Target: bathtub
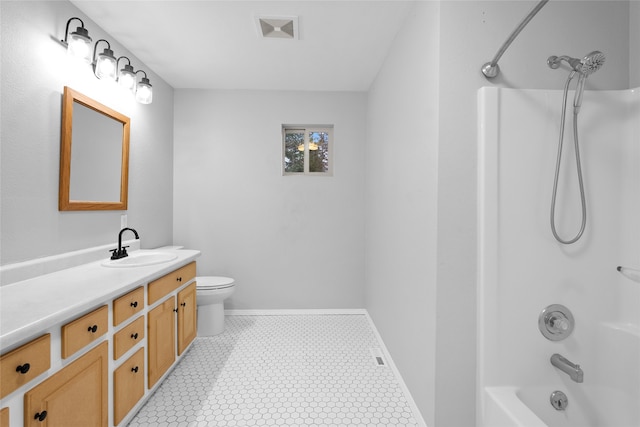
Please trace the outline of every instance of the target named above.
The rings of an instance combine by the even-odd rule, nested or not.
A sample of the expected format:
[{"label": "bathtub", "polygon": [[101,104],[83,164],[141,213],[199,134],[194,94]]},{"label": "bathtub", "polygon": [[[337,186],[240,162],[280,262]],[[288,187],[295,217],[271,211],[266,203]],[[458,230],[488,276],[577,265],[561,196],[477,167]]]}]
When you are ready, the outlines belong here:
[{"label": "bathtub", "polygon": [[[558,244],[550,232],[549,211],[557,144],[562,91],[482,88],[478,98],[478,266],[476,423],[480,427],[640,427],[640,282],[615,270],[618,265],[640,269],[640,90],[585,92],[579,123],[581,154],[587,194],[587,228],[581,241],[569,246]],[[560,177],[564,194],[558,198],[559,225],[562,232],[569,235],[579,218],[579,200],[575,192],[565,190],[575,187],[572,151],[566,151]],[[538,330],[538,315],[550,304],[562,304],[570,309],[575,319],[575,328],[569,337],[560,341],[550,341]],[[585,380],[578,384],[550,363],[550,357],[557,352],[582,368]],[[557,410],[550,404],[550,394],[557,390],[566,394],[569,405],[563,410]],[[569,118],[564,146],[573,142]]]},{"label": "bathtub", "polygon": [[[585,381],[579,384],[568,381],[560,374],[550,376],[546,385],[487,387],[483,390],[484,411],[482,417],[483,426],[492,427],[640,427],[640,404],[638,400],[640,393],[640,332],[635,325],[602,324],[599,340],[603,347],[581,365],[585,372]],[[568,406],[563,410],[557,410],[550,404],[550,394],[557,390],[563,391],[568,399]]]}]

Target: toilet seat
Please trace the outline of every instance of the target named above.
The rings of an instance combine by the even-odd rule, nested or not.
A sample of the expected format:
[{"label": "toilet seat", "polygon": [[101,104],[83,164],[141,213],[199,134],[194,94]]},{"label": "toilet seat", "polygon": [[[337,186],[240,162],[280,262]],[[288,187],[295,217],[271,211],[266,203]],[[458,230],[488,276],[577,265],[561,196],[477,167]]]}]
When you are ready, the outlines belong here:
[{"label": "toilet seat", "polygon": [[224,289],[229,288],[234,286],[234,279],[232,278],[220,276],[205,276],[201,277],[196,277],[196,290],[213,290]]}]

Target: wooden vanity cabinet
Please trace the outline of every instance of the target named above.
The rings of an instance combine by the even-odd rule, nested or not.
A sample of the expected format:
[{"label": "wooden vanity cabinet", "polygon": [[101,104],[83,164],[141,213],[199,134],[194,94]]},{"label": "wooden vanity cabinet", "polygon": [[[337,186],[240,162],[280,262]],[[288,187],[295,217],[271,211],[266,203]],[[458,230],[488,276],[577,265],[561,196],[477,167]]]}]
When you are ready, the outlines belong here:
[{"label": "wooden vanity cabinet", "polygon": [[142,397],[145,391],[144,386],[144,349],[141,348],[118,368],[114,372],[113,376],[114,380],[114,425],[118,425],[123,419]]},{"label": "wooden vanity cabinet", "polygon": [[24,427],[33,427],[45,425],[52,426],[80,426],[107,427],[108,421],[108,343],[105,341],[24,394]]},{"label": "wooden vanity cabinet", "polygon": [[148,331],[147,335],[148,351],[148,387],[152,388],[162,376],[175,361],[175,297],[170,297],[148,313]]},{"label": "wooden vanity cabinet", "polygon": [[180,356],[197,335],[196,291],[196,282],[194,282],[179,292],[177,296],[178,300],[178,336],[177,338],[178,354]]},{"label": "wooden vanity cabinet", "polygon": [[10,422],[25,427],[46,426],[77,427],[113,427],[126,424],[166,373],[181,357],[197,335],[195,261],[157,279],[113,299],[96,301],[100,306],[88,313],[77,312],[42,331],[41,336],[0,356],[0,395],[4,408],[0,409],[0,427],[8,427]]},{"label": "wooden vanity cabinet", "polygon": [[[196,290],[196,283],[194,282],[177,293],[177,308],[175,296],[170,297],[149,312],[148,317],[148,365],[149,389],[155,384],[175,361],[176,346],[180,356],[197,335]],[[176,312],[177,314],[177,341],[176,338]]]},{"label": "wooden vanity cabinet", "polygon": [[50,368],[51,360],[50,354],[51,343],[50,334],[46,334],[0,357],[0,398],[3,398],[15,390],[33,379]]}]

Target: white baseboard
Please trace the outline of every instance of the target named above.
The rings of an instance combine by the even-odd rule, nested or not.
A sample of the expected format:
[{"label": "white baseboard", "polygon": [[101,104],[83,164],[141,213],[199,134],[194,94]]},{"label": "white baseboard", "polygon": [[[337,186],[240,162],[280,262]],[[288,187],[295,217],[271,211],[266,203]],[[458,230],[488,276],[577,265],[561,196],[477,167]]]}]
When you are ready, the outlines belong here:
[{"label": "white baseboard", "polygon": [[225,315],[368,315],[366,309],[361,308],[359,309],[225,309]]},{"label": "white baseboard", "polygon": [[369,322],[372,330],[380,344],[385,360],[397,379],[404,394],[420,427],[427,427],[426,423],[423,418],[421,413],[416,404],[393,360],[381,336],[368,312],[366,309],[364,314]]}]

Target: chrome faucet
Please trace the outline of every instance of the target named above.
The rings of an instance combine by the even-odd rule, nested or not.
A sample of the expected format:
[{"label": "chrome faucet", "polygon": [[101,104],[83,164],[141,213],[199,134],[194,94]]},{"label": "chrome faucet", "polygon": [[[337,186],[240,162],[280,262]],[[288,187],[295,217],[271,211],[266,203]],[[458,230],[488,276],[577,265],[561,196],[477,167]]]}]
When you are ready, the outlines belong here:
[{"label": "chrome faucet", "polygon": [[111,259],[114,260],[126,257],[128,256],[126,248],[130,246],[127,246],[122,247],[122,236],[124,232],[128,230],[134,233],[136,239],[140,239],[137,231],[131,228],[125,227],[119,232],[118,239],[118,248],[111,250],[112,254]]},{"label": "chrome faucet", "polygon": [[579,364],[574,364],[562,356],[558,354],[553,354],[550,359],[551,364],[565,373],[569,375],[572,380],[578,383],[583,383],[583,372]]}]

